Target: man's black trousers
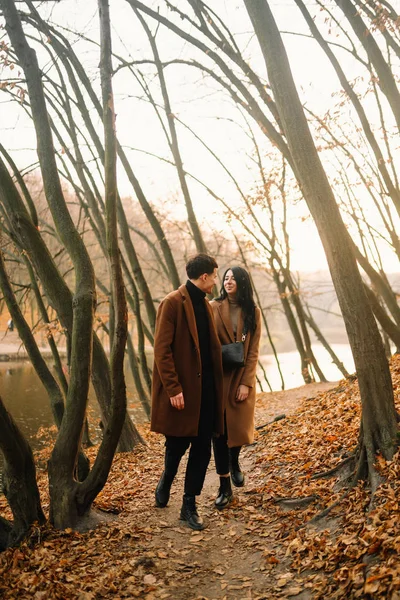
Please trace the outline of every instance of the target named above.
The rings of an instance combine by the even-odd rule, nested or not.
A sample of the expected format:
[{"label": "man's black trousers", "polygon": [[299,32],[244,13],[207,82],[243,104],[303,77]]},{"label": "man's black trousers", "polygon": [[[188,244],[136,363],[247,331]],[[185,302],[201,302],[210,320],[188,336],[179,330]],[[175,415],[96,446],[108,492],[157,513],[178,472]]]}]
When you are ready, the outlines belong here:
[{"label": "man's black trousers", "polygon": [[199,496],[202,490],[207,470],[211,456],[211,441],[214,428],[215,416],[215,392],[214,379],[212,374],[203,374],[202,385],[202,395],[200,417],[199,422],[198,435],[194,437],[186,437],[166,436],[165,449],[165,481],[170,484],[173,480],[177,472],[181,459],[190,446],[188,461],[185,476],[184,493],[188,496]]}]

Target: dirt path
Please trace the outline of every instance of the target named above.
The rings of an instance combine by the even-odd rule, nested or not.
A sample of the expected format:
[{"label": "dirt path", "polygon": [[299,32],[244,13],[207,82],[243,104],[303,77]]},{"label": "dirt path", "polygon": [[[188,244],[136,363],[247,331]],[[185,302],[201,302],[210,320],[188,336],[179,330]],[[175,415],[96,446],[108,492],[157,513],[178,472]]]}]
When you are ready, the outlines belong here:
[{"label": "dirt path", "polygon": [[[246,474],[246,486],[235,491],[235,500],[228,509],[217,511],[213,506],[218,486],[218,480],[211,462],[199,506],[200,510],[208,525],[203,532],[192,532],[178,520],[182,496],[184,463],[174,484],[169,505],[164,509],[154,509],[154,490],[161,468],[162,444],[154,451],[154,466],[145,477],[139,496],[132,501],[128,511],[121,514],[120,518],[125,519],[127,528],[134,523],[146,524],[150,533],[148,551],[140,564],[135,563],[135,575],[142,574],[154,590],[143,598],[172,598],[176,600],[249,600],[291,597],[301,599],[311,598],[310,591],[301,591],[282,560],[272,574],[267,562],[277,551],[276,530],[274,525],[266,521],[265,516],[257,507],[258,486],[262,480],[261,468],[257,466],[257,444],[243,449],[241,462]],[[260,394],[256,417],[256,425],[264,424],[279,414],[290,414],[294,412],[302,399],[313,397],[318,393],[335,387],[336,383],[319,383],[281,392]]]}]

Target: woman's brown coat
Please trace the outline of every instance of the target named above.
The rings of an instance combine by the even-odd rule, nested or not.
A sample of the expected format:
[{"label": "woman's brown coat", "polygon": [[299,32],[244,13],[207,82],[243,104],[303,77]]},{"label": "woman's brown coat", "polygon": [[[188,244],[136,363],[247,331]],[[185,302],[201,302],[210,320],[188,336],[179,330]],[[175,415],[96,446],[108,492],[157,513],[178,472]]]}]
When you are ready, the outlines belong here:
[{"label": "woman's brown coat", "polygon": [[[256,306],[256,327],[254,332],[248,332],[244,343],[245,367],[224,372],[224,405],[226,409],[226,416],[228,439],[228,447],[234,447],[252,443],[254,438],[254,417],[256,394],[256,371],[258,359],[261,330],[261,310]],[[227,298],[221,301],[212,301],[211,305],[214,315],[218,336],[222,345],[231,343],[235,341],[230,315],[229,302]],[[240,384],[250,387],[248,398],[240,403],[236,399],[236,394]],[[240,311],[237,327],[237,340],[241,340],[243,329],[243,318],[242,311]]]},{"label": "woman's brown coat", "polygon": [[[157,313],[154,348],[154,360],[152,393],[151,430],[169,436],[197,436],[201,402],[201,362],[198,336],[193,306],[186,285],[181,285],[179,289],[171,293],[161,302]],[[216,404],[215,433],[223,433],[223,393],[222,388],[223,380],[221,350],[210,305],[207,299],[205,300],[210,326],[210,347],[214,369],[216,393]],[[183,392],[184,410],[173,409],[169,399],[179,393]]]}]

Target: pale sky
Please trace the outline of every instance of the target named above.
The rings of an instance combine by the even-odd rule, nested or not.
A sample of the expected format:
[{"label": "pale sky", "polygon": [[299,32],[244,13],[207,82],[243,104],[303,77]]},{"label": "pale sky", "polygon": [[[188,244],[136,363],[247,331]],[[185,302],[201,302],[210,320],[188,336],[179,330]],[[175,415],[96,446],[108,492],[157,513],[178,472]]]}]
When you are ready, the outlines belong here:
[{"label": "pale sky", "polygon": [[[251,193],[259,176],[251,158],[253,146],[248,136],[243,134],[244,121],[228,98],[196,70],[174,66],[165,70],[174,112],[209,144],[239,181],[245,193]],[[139,92],[132,76],[121,70],[113,81],[116,102],[117,128],[120,142],[126,147],[139,149],[144,152],[128,151],[132,165],[150,201],[155,204],[167,201],[181,219],[186,217],[182,204],[175,206],[173,199],[180,195],[176,170],[143,153],[147,152],[172,160],[165,139],[152,109],[144,100],[137,99]],[[333,101],[332,96],[340,87],[331,65],[313,41],[301,37],[285,34],[284,41],[294,76],[301,95],[308,107],[322,116]],[[292,251],[291,261],[293,270],[326,270],[326,261],[318,235],[303,200],[291,206],[289,227]],[[187,130],[179,127],[179,137],[186,171],[197,176],[233,207],[239,202],[235,187],[214,159],[198,144]],[[113,50],[128,60],[133,59],[152,58],[151,51],[131,8],[124,0],[114,0],[110,3],[113,31]],[[35,137],[31,125],[18,107],[7,102],[8,97],[4,93],[1,97],[0,128],[2,135],[2,142],[19,165],[32,163],[35,159],[29,148],[35,148]],[[87,37],[99,41],[97,0],[63,0],[47,10],[53,21],[73,30],[83,31]],[[239,0],[218,2],[218,6],[248,59],[251,55],[252,67],[262,76],[266,76],[266,70],[243,5]],[[274,0],[270,5],[280,28],[285,31],[308,32],[306,25],[293,3],[288,0]],[[201,186],[189,181],[197,214],[207,223],[211,218],[218,228],[223,228],[225,220],[215,202]],[[157,37],[162,60],[168,60],[174,57],[187,58],[193,55],[193,48],[160,27]],[[74,46],[98,90],[98,48],[80,41]],[[349,78],[357,74],[357,69],[347,53],[337,51]],[[398,261],[388,250],[383,250],[385,267],[389,271],[398,271]],[[119,185],[121,194],[130,196],[133,192],[121,168],[119,172]],[[267,153],[271,150],[269,143],[258,130],[255,123],[250,121],[260,147]],[[160,99],[155,80],[151,91]],[[187,3],[179,2],[179,6],[183,9]],[[153,31],[155,25],[147,19]],[[150,2],[151,6],[157,6],[158,2]]]}]

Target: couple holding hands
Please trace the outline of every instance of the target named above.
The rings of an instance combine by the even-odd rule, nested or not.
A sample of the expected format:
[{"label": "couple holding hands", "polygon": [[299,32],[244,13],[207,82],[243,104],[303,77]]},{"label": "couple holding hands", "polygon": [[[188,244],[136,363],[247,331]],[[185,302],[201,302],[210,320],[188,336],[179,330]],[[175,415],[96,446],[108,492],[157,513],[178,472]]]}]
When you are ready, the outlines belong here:
[{"label": "couple holding hands", "polygon": [[[168,504],[171,487],[183,455],[190,447],[185,476],[183,501],[180,517],[192,530],[204,529],[204,523],[197,510],[195,497],[201,494],[213,446],[216,469],[220,477],[220,485],[215,504],[218,509],[224,509],[233,499],[231,480],[236,487],[244,486],[244,476],[239,464],[239,455],[242,445],[252,443],[254,430],[255,386],[261,328],[259,308],[255,306],[249,273],[241,267],[230,267],[225,272],[219,297],[209,302],[206,297],[216,284],[218,266],[214,258],[205,254],[199,254],[189,260],[186,266],[188,281],[163,299],[158,309],[155,334],[152,400],[151,430],[166,435],[164,469],[155,492],[156,507],[163,508]],[[221,346],[243,341],[245,366],[222,365]]]}]

